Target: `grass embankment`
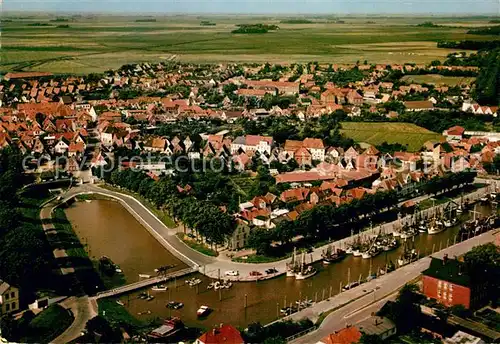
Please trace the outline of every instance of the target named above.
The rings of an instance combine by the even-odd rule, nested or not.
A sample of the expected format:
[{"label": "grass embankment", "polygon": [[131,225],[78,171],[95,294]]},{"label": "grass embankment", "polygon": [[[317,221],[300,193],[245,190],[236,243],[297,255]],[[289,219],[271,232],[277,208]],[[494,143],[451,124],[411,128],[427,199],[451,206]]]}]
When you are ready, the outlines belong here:
[{"label": "grass embankment", "polygon": [[379,145],[385,142],[390,144],[399,143],[407,146],[407,151],[418,151],[426,141],[433,140],[439,141],[442,136],[426,129],[410,123],[402,123],[382,122],[378,123],[358,122],[341,122],[342,127],[341,132],[350,138],[358,142],[365,142],[374,145]]},{"label": "grass embankment", "polygon": [[133,316],[122,306],[116,303],[117,299],[108,298],[110,299],[102,299],[98,300],[98,305],[99,313],[113,326],[117,325],[121,326],[125,324],[136,327],[142,327],[146,325],[146,323],[138,319]]},{"label": "grass embankment", "polygon": [[53,304],[32,319],[28,325],[25,336],[21,338],[21,342],[36,343],[48,343],[59,336],[62,333],[70,326],[74,319],[73,315],[67,310],[57,304]]},{"label": "grass embankment", "polygon": [[197,241],[194,239],[190,238],[183,233],[180,232],[176,234],[178,238],[191,248],[205,255],[214,257],[218,256],[218,253],[214,250],[209,247],[205,244]]},{"label": "grass embankment", "polygon": [[84,258],[88,257],[86,250],[73,230],[72,226],[65,214],[64,209],[60,208],[56,208],[53,213],[54,225],[57,231],[59,238],[61,244],[67,247],[65,250],[68,256]]},{"label": "grass embankment", "polygon": [[152,203],[140,195],[129,191],[125,189],[121,189],[107,184],[99,185],[104,189],[105,189],[134,197],[138,201],[156,215],[167,227],[171,228],[175,228],[177,225],[173,219],[164,211],[160,210]]}]

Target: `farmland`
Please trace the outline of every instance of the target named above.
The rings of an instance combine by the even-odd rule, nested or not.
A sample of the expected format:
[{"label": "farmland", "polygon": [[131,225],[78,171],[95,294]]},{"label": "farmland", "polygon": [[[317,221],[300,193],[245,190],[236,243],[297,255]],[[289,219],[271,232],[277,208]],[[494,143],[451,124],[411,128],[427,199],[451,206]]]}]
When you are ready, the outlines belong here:
[{"label": "farmland", "polygon": [[409,151],[418,151],[427,140],[439,140],[442,136],[438,134],[413,124],[405,123],[398,123],[384,122],[380,123],[358,122],[343,122],[341,131],[342,133],[358,142],[364,142],[374,145],[378,145],[384,142],[390,143],[399,143],[407,146]]},{"label": "farmland", "polygon": [[409,83],[416,83],[423,84],[421,83],[433,84],[437,86],[445,85],[448,86],[454,86],[469,85],[475,81],[475,77],[462,77],[444,76],[436,74],[429,74],[427,75],[408,75],[404,76],[401,80]]},{"label": "farmland", "polygon": [[[24,70],[51,71],[57,73],[80,73],[99,72],[118,67],[126,63],[163,61],[173,59],[185,62],[209,63],[226,62],[266,62],[283,63],[316,61],[320,62],[349,63],[366,60],[372,63],[426,63],[436,59],[442,59],[453,50],[436,48],[436,42],[440,40],[458,40],[467,39],[488,40],[492,37],[466,34],[469,28],[487,24],[487,18],[478,18],[449,19],[432,18],[440,27],[416,27],[426,18],[348,17],[339,22],[328,17],[295,23],[288,23],[279,17],[223,16],[207,16],[131,17],[109,16],[76,16],[63,18],[65,24],[60,26],[57,18],[47,15],[16,17],[4,13],[2,25],[2,42],[0,71]],[[242,24],[278,25],[280,29],[257,35],[233,34],[233,30]],[[207,21],[214,25],[201,25]]]}]

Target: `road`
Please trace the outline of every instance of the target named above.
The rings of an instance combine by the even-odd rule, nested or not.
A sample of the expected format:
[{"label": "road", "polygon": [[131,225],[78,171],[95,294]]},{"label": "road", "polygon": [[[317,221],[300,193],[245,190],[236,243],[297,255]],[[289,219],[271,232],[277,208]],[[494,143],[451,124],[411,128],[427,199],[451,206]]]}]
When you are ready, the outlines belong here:
[{"label": "road", "polygon": [[[393,272],[366,283],[358,287],[340,294],[328,300],[320,302],[308,308],[289,317],[290,319],[297,320],[308,318],[316,322],[320,314],[329,310],[339,308],[327,316],[320,326],[319,329],[293,341],[294,344],[302,344],[315,343],[327,335],[343,328],[348,324],[352,325],[369,317],[372,312],[376,312],[386,301],[395,297],[395,292],[407,283],[419,277],[422,271],[428,268],[431,258],[426,257],[416,262],[401,268]],[[470,239],[435,253],[434,256],[442,258],[447,253],[450,257],[459,256],[467,252],[477,245],[493,242],[500,231],[495,230]]]},{"label": "road", "polygon": [[68,343],[81,336],[82,332],[85,328],[87,321],[91,319],[97,315],[96,304],[90,301],[89,296],[85,296],[81,297],[71,297],[59,304],[73,313],[74,319],[73,323],[65,330],[62,334],[52,341],[53,344],[64,344]]}]

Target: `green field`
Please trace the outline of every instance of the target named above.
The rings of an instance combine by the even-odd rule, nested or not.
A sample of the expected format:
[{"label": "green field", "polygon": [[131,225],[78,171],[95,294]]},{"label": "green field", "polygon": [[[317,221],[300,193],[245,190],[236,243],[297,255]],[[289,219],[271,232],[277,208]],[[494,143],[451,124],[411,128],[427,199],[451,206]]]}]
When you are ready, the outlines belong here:
[{"label": "green field", "polygon": [[[346,23],[340,24],[327,17],[312,19],[313,23],[295,24],[280,23],[287,17],[215,16],[172,16],[155,17],[156,21],[143,21],[147,17],[87,16],[69,17],[64,23],[68,28],[57,27],[60,23],[51,21],[56,17],[41,16],[16,17],[4,12],[2,20],[2,42],[0,71],[25,70],[50,71],[58,73],[79,73],[98,72],[118,67],[126,63],[163,61],[171,59],[186,62],[274,62],[278,63],[318,61],[324,63],[350,63],[367,60],[371,63],[402,63],[406,62],[425,63],[437,59],[443,59],[451,50],[436,48],[436,42],[440,40],[492,39],[488,36],[466,35],[468,28],[487,25],[488,18],[430,18],[441,27],[417,27],[416,25],[430,19],[422,18],[353,17],[341,18]],[[247,34],[231,34],[238,24],[248,24],[252,23],[273,24],[279,25],[279,30],[257,35]],[[207,20],[217,25],[213,26],[200,25]]]},{"label": "green field", "polygon": [[400,143],[407,146],[409,151],[418,151],[427,140],[438,140],[443,136],[413,124],[405,123],[395,123],[385,122],[379,123],[357,122],[343,122],[341,132],[347,136],[353,139],[357,142],[365,142],[374,145],[382,144],[384,141],[388,143]]},{"label": "green field", "polygon": [[469,85],[476,80],[474,77],[464,77],[444,76],[437,74],[431,74],[427,75],[407,75],[400,79],[405,82],[423,84],[421,83],[433,84],[437,86],[444,85],[450,86],[465,85]]}]

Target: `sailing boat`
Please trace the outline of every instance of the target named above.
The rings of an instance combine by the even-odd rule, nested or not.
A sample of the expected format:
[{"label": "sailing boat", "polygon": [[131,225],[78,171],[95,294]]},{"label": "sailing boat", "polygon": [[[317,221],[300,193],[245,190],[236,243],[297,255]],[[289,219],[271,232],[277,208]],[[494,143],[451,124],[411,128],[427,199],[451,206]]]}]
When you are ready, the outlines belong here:
[{"label": "sailing boat", "polygon": [[317,271],[314,267],[310,266],[312,265],[306,266],[306,259],[305,252],[303,252],[301,260],[300,271],[297,273],[295,275],[296,280],[303,280],[308,278],[311,277],[317,273]]},{"label": "sailing boat", "polygon": [[294,248],[294,249],[291,261],[290,263],[287,263],[286,273],[286,277],[294,277],[296,274],[296,269],[297,271],[296,264],[296,248]]},{"label": "sailing boat", "polygon": [[344,250],[338,249],[335,250],[335,247],[328,246],[327,250],[322,255],[323,260],[323,264],[327,265],[335,262],[340,260],[344,258],[346,254]]},{"label": "sailing boat", "polygon": [[418,255],[416,251],[411,245],[409,240],[405,240],[404,245],[404,251],[402,255],[398,260],[398,266],[403,266],[408,264],[412,261],[417,258]]},{"label": "sailing boat", "polygon": [[435,217],[430,221],[428,228],[428,234],[430,235],[437,234],[447,229],[446,228],[442,223],[441,223],[437,221]]}]

